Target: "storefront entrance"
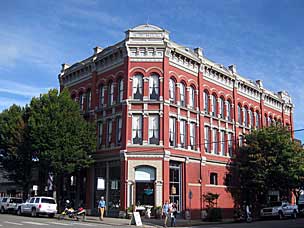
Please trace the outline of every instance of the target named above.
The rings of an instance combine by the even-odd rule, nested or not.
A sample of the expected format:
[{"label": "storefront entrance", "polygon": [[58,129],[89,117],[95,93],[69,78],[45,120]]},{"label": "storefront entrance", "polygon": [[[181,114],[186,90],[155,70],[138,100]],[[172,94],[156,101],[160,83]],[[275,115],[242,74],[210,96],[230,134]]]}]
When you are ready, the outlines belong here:
[{"label": "storefront entrance", "polygon": [[154,206],[155,204],[155,168],[148,166],[140,166],[135,169],[135,179],[136,187],[135,185],[136,196],[135,201],[136,199],[136,205],[139,206],[145,206],[149,205],[150,206]]}]

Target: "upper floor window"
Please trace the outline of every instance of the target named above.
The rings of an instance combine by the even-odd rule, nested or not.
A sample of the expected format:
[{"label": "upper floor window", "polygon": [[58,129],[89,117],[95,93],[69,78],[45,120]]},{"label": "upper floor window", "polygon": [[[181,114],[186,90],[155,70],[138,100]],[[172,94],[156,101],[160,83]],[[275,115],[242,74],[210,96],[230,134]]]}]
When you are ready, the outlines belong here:
[{"label": "upper floor window", "polygon": [[170,146],[176,146],[176,119],[172,117],[170,117],[169,122],[169,140]]},{"label": "upper floor window", "polygon": [[142,128],[142,115],[133,115],[132,118],[132,138],[133,144],[142,144],[143,139]]},{"label": "upper floor window", "polygon": [[180,123],[180,143],[182,148],[186,148],[186,122],[185,120],[181,120]]},{"label": "upper floor window", "polygon": [[251,110],[249,110],[249,115],[251,128],[252,127],[254,126],[254,118],[253,111]]},{"label": "upper floor window", "polygon": [[112,142],[112,121],[110,118],[107,123],[107,145],[110,146]]},{"label": "upper floor window", "polygon": [[205,152],[210,153],[210,135],[209,131],[210,133],[210,128],[207,126],[205,126],[204,129],[205,141],[204,139]]},{"label": "upper floor window", "polygon": [[246,106],[244,109],[244,122],[245,126],[248,126],[249,122],[248,124],[248,109]]},{"label": "upper floor window", "polygon": [[113,82],[110,82],[108,88],[108,105],[113,105],[114,90],[114,87]]},{"label": "upper floor window", "polygon": [[133,98],[135,99],[142,100],[143,98],[143,76],[138,74],[133,77]]},{"label": "upper floor window", "polygon": [[226,150],[225,135],[224,131],[220,131],[220,145],[221,155],[224,156],[225,156]]},{"label": "upper floor window", "polygon": [[266,127],[268,124],[268,123],[267,119],[268,121],[267,116],[265,113],[264,118],[264,123]]},{"label": "upper floor window", "polygon": [[269,116],[268,119],[268,126],[271,126],[272,124],[272,117]]},{"label": "upper floor window", "polygon": [[238,113],[237,111],[238,115],[238,123],[241,124],[242,124],[242,109],[240,103],[238,106]]},{"label": "upper floor window", "polygon": [[228,99],[227,104],[227,117],[228,121],[231,121],[232,117],[231,119],[231,114],[232,108],[231,107],[231,103]]},{"label": "upper floor window", "polygon": [[260,120],[259,119],[259,114],[257,111],[255,114],[255,124],[256,128],[259,128],[259,124]]},{"label": "upper floor window", "polygon": [[174,103],[176,102],[176,98],[175,93],[176,93],[175,88],[176,90],[176,85],[175,81],[171,78],[170,77],[169,86],[169,95],[170,103]]},{"label": "upper floor window", "polygon": [[190,146],[191,150],[195,150],[196,146],[196,124],[194,123],[190,123]]},{"label": "upper floor window", "polygon": [[205,91],[203,92],[204,102],[204,112],[207,114],[209,114],[209,94]]},{"label": "upper floor window", "polygon": [[79,95],[79,105],[81,112],[83,110],[84,106],[84,97],[82,93],[80,94]]},{"label": "upper floor window", "polygon": [[117,116],[116,123],[116,138],[117,144],[118,146],[121,142],[122,138],[122,119],[120,115],[118,118]]},{"label": "upper floor window", "polygon": [[228,141],[227,139],[228,143],[228,154],[231,158],[232,155],[233,145],[233,137],[232,133],[228,133]]},{"label": "upper floor window", "polygon": [[217,129],[213,129],[212,133],[213,135],[213,148],[214,154],[218,154],[218,142]]},{"label": "upper floor window", "polygon": [[118,83],[118,103],[122,102],[123,98],[124,88],[124,80],[122,79],[120,79]]},{"label": "upper floor window", "polygon": [[86,94],[86,111],[89,111],[91,108],[91,90],[88,90]]},{"label": "upper floor window", "polygon": [[99,148],[100,148],[102,144],[103,130],[103,123],[102,122],[98,122],[98,144]]},{"label": "upper floor window", "polygon": [[238,138],[239,142],[239,147],[242,147],[244,143],[244,136],[243,135],[239,135],[239,140]]},{"label": "upper floor window", "polygon": [[224,118],[224,105],[225,103],[223,98],[221,96],[220,100],[219,105],[220,118]]},{"label": "upper floor window", "polygon": [[155,74],[149,77],[149,89],[150,99],[153,100],[158,100],[159,98],[159,76]]},{"label": "upper floor window", "polygon": [[212,116],[218,117],[217,116],[217,99],[215,95],[212,95]]},{"label": "upper floor window", "polygon": [[159,115],[149,115],[149,142],[150,144],[154,144],[159,145]]},{"label": "upper floor window", "polygon": [[104,87],[102,84],[99,88],[99,107],[102,108],[104,104],[104,96],[105,90],[104,92]]},{"label": "upper floor window", "polygon": [[212,173],[214,172],[210,173],[210,184],[213,185],[218,185],[218,174],[216,173]]},{"label": "upper floor window", "polygon": [[193,87],[191,86],[189,90],[189,106],[190,108],[194,108],[195,102],[195,91]]},{"label": "upper floor window", "polygon": [[185,106],[186,105],[185,98],[185,91],[186,93],[185,85],[182,83],[180,83],[180,104],[181,106]]}]

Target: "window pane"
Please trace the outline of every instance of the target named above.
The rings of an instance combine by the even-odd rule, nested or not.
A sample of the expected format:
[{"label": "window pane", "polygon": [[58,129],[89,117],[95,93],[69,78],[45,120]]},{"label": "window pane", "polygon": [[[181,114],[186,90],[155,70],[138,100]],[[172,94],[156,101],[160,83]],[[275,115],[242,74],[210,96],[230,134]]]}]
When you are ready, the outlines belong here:
[{"label": "window pane", "polygon": [[158,100],[159,98],[159,79],[158,75],[152,75],[151,77],[150,75],[149,82],[149,89],[150,99]]}]

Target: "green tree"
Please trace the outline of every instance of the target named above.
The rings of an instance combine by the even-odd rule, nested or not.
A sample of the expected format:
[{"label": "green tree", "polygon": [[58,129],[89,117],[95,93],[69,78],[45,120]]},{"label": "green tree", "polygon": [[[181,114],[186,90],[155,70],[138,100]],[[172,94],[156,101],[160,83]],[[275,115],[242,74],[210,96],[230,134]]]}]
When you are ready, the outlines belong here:
[{"label": "green tree", "polygon": [[92,164],[93,161],[91,157],[92,152],[96,149],[96,132],[93,124],[84,120],[83,116],[80,114],[79,107],[70,97],[68,90],[64,89],[60,94],[57,89],[52,89],[46,94],[42,95],[38,98],[33,98],[30,104],[29,129],[30,135],[32,142],[33,149],[39,160],[41,175],[47,177],[48,173],[52,173],[57,181],[57,197],[59,200],[63,190],[63,185],[62,181],[64,176],[74,173],[79,173],[81,169],[88,167]]},{"label": "green tree", "polygon": [[273,190],[279,191],[282,198],[290,199],[290,193],[293,192],[298,196],[300,190],[303,186],[302,182],[304,175],[304,153],[299,144],[292,141],[290,133],[286,128],[271,126],[273,127],[264,128],[253,131],[245,137],[246,143],[238,150],[233,163],[230,167],[229,170],[236,178],[235,184],[237,188],[229,188],[237,203],[242,206],[242,202],[250,203],[257,212],[261,204],[267,203],[268,191]]},{"label": "green tree", "polygon": [[33,164],[31,143],[27,126],[28,126],[28,108],[22,108],[16,105],[12,105],[9,109],[7,109],[0,113],[0,149],[2,150],[1,157],[1,163],[3,167],[7,174],[7,178],[13,181],[22,188],[26,197],[28,192],[31,185],[32,173],[32,168]]}]

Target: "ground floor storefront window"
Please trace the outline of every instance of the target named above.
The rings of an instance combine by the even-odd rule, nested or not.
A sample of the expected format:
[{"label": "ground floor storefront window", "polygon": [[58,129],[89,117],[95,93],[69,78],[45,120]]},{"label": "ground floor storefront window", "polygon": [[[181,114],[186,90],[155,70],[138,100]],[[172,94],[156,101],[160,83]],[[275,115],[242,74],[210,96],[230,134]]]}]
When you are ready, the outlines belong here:
[{"label": "ground floor storefront window", "polygon": [[172,203],[176,203],[178,212],[182,210],[182,181],[181,183],[182,175],[182,163],[177,162],[173,161],[170,161],[170,186],[169,193],[170,191],[170,200]]},{"label": "ground floor storefront window", "polygon": [[120,208],[120,161],[112,161],[110,162],[101,162],[96,164],[95,169],[95,184],[94,209],[97,209],[98,202],[103,195],[107,203],[107,211],[106,209],[107,216],[114,216],[114,217],[118,216]]}]

